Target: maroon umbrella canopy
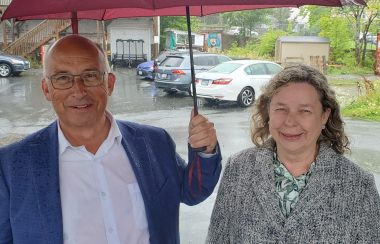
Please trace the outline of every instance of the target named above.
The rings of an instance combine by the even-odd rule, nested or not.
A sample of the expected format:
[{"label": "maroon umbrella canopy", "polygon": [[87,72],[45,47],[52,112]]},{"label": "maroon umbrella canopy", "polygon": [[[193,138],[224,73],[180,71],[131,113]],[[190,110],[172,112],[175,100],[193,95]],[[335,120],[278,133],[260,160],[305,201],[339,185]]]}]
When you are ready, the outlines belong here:
[{"label": "maroon umbrella canopy", "polygon": [[277,0],[273,1],[263,0],[171,0],[141,0],[137,1],[125,0],[62,0],[58,1],[46,0],[13,0],[3,14],[2,19],[16,18],[17,20],[38,19],[47,19],[72,18],[72,13],[75,12],[78,19],[91,19],[102,20],[125,17],[164,16],[184,16],[186,13],[184,6],[190,6],[190,15],[199,16],[222,12],[263,8],[284,7],[296,7],[304,5],[339,6],[350,4],[365,4],[364,0]]}]

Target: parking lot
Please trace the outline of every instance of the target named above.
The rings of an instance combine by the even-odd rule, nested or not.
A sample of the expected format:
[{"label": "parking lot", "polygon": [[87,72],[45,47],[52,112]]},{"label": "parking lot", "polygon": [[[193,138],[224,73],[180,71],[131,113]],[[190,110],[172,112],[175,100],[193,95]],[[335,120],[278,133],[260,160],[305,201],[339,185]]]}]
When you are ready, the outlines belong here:
[{"label": "parking lot", "polygon": [[[109,110],[119,119],[148,124],[165,128],[173,137],[177,145],[178,152],[183,156],[187,156],[187,127],[192,107],[192,99],[186,92],[172,95],[168,95],[155,87],[154,82],[143,80],[135,76],[135,69],[119,69],[115,70],[117,84],[114,93],[110,99]],[[50,105],[43,97],[40,90],[40,84],[41,70],[31,70],[19,77],[0,78],[0,145],[16,140],[45,126],[52,122],[55,118],[54,112]],[[200,106],[200,113],[204,114],[215,123],[223,156],[223,163],[227,161],[228,156],[250,146],[249,131],[249,118],[250,108],[243,109],[233,102],[216,107],[206,106]],[[378,135],[380,135],[380,123],[357,120],[345,118],[347,131],[352,141],[352,153],[350,157],[363,167],[374,173],[380,174],[380,149],[378,145]],[[203,243],[207,232],[207,228],[216,194],[216,191],[205,202],[193,207],[182,205],[180,219],[181,243]]]}]

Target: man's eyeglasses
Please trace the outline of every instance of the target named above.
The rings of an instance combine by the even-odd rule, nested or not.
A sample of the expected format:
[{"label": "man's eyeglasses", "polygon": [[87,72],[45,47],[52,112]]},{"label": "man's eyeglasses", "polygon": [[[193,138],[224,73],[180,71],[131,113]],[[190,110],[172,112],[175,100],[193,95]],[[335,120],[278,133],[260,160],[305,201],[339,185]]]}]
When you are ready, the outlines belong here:
[{"label": "man's eyeglasses", "polygon": [[86,71],[78,75],[74,75],[67,73],[60,73],[50,76],[49,80],[51,81],[53,88],[61,90],[68,89],[72,87],[73,87],[75,81],[75,77],[80,77],[83,82],[84,86],[89,87],[94,87],[99,86],[103,83],[105,72],[93,71]]}]

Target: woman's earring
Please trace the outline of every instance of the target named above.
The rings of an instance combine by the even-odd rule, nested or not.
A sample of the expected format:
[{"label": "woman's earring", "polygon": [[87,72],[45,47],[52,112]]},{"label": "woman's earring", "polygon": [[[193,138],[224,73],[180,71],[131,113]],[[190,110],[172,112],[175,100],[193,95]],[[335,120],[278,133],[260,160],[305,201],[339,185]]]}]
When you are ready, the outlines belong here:
[{"label": "woman's earring", "polygon": [[321,129],[322,127],[322,130],[326,128],[324,123],[323,125],[322,123]]}]

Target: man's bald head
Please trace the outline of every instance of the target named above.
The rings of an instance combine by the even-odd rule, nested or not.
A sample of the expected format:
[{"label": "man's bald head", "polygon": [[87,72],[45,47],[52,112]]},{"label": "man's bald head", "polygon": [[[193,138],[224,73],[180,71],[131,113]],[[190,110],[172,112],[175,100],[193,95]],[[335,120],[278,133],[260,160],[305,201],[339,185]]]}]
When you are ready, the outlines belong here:
[{"label": "man's bald head", "polygon": [[76,57],[76,56],[81,54],[81,53],[85,52],[89,55],[95,57],[93,58],[98,58],[102,66],[104,65],[104,69],[106,72],[110,72],[108,61],[101,47],[89,39],[79,35],[70,35],[60,39],[52,44],[45,55],[43,66],[43,76],[46,77],[51,75],[50,64],[53,59],[61,55]]}]

